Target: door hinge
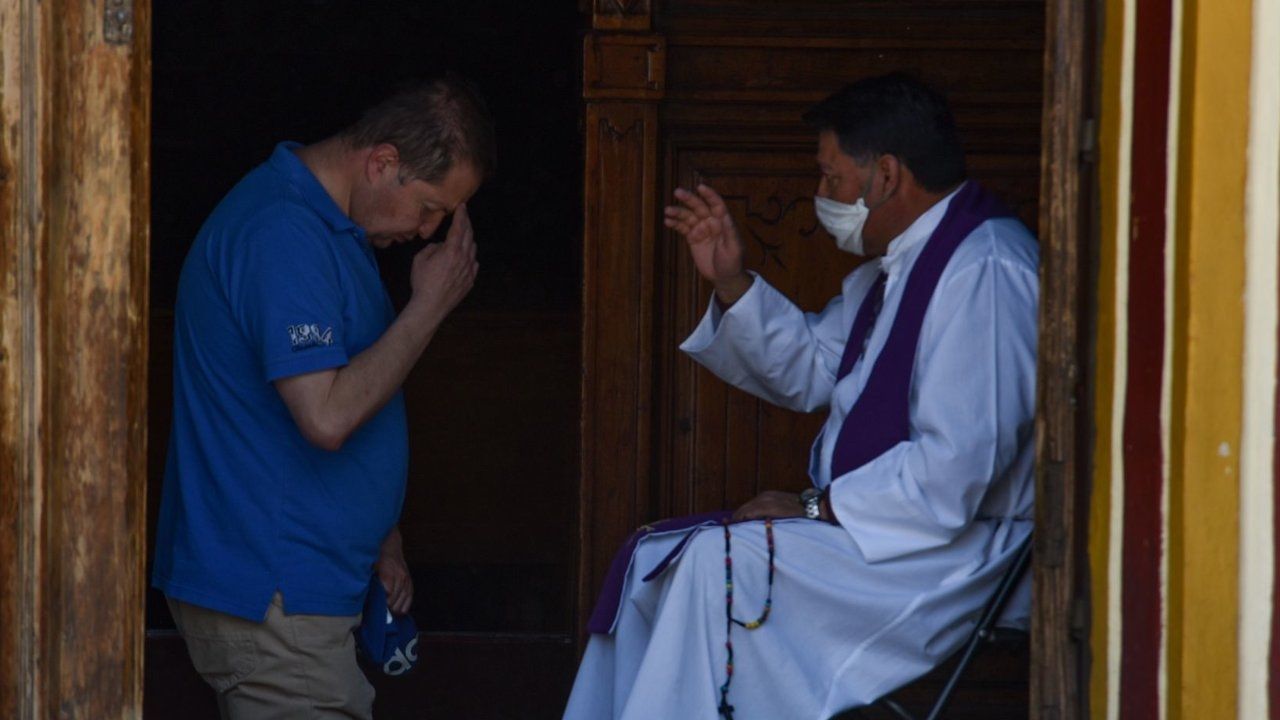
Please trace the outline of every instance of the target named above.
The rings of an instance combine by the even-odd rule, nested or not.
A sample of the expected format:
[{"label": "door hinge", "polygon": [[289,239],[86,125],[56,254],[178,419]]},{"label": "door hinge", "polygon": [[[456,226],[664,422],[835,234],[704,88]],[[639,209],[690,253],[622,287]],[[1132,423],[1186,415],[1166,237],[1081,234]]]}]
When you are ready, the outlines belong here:
[{"label": "door hinge", "polygon": [[1088,639],[1090,627],[1090,603],[1088,598],[1078,594],[1071,603],[1070,634],[1071,639],[1078,643],[1085,643]]},{"label": "door hinge", "polygon": [[1082,121],[1080,140],[1080,157],[1082,163],[1090,164],[1096,162],[1097,138],[1097,126],[1094,118],[1087,118]]},{"label": "door hinge", "polygon": [[126,45],[131,43],[133,35],[133,7],[132,0],[106,0],[104,8],[104,23],[103,27],[104,37],[107,43],[117,45]]}]

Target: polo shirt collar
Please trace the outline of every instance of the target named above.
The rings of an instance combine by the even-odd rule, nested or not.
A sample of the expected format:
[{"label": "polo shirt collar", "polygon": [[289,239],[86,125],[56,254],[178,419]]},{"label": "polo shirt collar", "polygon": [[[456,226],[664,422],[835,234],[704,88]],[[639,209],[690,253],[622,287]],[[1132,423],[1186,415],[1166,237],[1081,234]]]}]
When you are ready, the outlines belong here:
[{"label": "polo shirt collar", "polygon": [[363,238],[363,229],[356,225],[353,220],[342,211],[320,182],[296,154],[295,150],[303,146],[299,142],[285,141],[277,144],[268,162],[276,171],[281,173],[315,212],[336,232],[353,231]]}]

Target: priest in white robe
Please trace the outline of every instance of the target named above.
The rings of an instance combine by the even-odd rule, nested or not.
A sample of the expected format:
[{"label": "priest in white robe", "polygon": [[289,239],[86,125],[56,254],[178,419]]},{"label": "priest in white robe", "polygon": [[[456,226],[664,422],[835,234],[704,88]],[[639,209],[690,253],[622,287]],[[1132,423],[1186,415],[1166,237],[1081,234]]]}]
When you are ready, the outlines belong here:
[{"label": "priest in white robe", "polygon": [[[820,103],[805,118],[818,133],[817,215],[841,248],[869,258],[843,281],[842,293],[817,314],[803,312],[762,278],[744,270],[741,240],[720,196],[708,186],[676,191],[677,204],[666,209],[666,224],[685,237],[698,270],[716,288],[705,317],[680,348],[728,383],[783,407],[804,411],[828,410],[827,422],[812,446],[809,470],[813,488],[802,493],[766,492],[733,512],[734,525],[681,523],[693,529],[639,532],[617,561],[590,628],[593,632],[564,715],[569,719],[823,718],[868,703],[928,671],[959,647],[1032,524],[1038,273],[1037,243],[1028,230],[965,174],[963,156],[946,100],[911,78],[892,75],[861,80]],[[1026,620],[1030,598],[1024,585],[1005,618]],[[726,526],[732,563],[726,583]],[[768,535],[776,551],[771,569]]]}]

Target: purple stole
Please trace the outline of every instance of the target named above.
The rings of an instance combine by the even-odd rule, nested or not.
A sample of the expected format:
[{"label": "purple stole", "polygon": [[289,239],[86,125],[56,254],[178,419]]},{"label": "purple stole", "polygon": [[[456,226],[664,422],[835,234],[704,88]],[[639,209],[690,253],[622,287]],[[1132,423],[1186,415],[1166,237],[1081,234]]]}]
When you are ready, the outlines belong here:
[{"label": "purple stole", "polygon": [[[912,269],[887,341],[862,392],[842,424],[832,462],[833,479],[868,462],[909,437],[909,395],[911,375],[924,315],[942,272],[960,243],[980,224],[992,218],[1012,215],[1000,202],[971,180],[957,192]],[[639,542],[649,535],[685,532],[683,539],[653,568],[646,571],[643,582],[657,577],[680,556],[690,538],[702,527],[718,525],[731,518],[728,510],[657,521],[634,532],[613,559],[587,628],[590,633],[612,633],[626,578]],[[885,281],[882,273],[856,313],[837,376],[837,382],[851,371],[877,318]]]},{"label": "purple stole", "polygon": [[636,548],[641,540],[651,535],[674,533],[684,531],[685,535],[675,547],[656,567],[648,571],[642,580],[647,581],[658,575],[681,554],[686,544],[700,527],[718,525],[728,520],[732,514],[729,510],[713,512],[662,520],[643,526],[634,532],[615,555],[606,576],[599,598],[587,625],[589,633],[608,634],[612,632],[625,582]]},{"label": "purple stole", "polygon": [[[924,317],[942,273],[960,243],[986,220],[1012,215],[1002,203],[973,181],[968,181],[953,197],[945,213],[912,267],[886,343],[877,358],[862,392],[842,423],[832,460],[831,480],[858,468],[909,438],[910,382]],[[871,309],[878,301],[874,286],[859,308],[837,376],[837,382],[850,372],[874,323]],[[883,287],[883,275],[877,282]]]}]

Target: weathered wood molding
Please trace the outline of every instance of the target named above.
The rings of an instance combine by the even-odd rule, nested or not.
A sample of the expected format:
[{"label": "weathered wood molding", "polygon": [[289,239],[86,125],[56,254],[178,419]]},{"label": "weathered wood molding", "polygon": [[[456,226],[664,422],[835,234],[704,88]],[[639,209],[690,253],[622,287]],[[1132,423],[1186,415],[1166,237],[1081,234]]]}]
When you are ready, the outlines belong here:
[{"label": "weathered wood molding", "polygon": [[0,717],[39,720],[46,718],[137,718],[142,707],[147,265],[148,261],[149,1],[133,0],[128,42],[119,33],[107,38],[105,0],[0,0],[0,228],[0,385],[0,583]]},{"label": "weathered wood molding", "polygon": [[587,100],[618,99],[657,101],[663,97],[665,88],[666,41],[661,35],[617,35],[589,34],[584,41],[584,96]]},{"label": "weathered wood molding", "polygon": [[1075,627],[1085,620],[1076,601],[1084,568],[1080,567],[1086,535],[1081,529],[1088,507],[1077,502],[1087,464],[1077,457],[1078,398],[1082,395],[1078,357],[1081,248],[1087,228],[1082,226],[1082,129],[1084,122],[1087,59],[1085,55],[1086,5],[1062,0],[1049,0],[1046,9],[1040,227],[1042,254],[1037,420],[1036,531],[1033,573],[1035,600],[1032,619],[1031,717],[1041,720],[1076,720],[1087,712],[1082,671],[1087,633]]},{"label": "weathered wood molding", "polygon": [[[583,40],[583,95],[585,102],[585,134],[583,261],[583,351],[581,469],[577,595],[578,618],[584,625],[613,555],[632,529],[648,520],[652,494],[654,281],[657,221],[659,101],[664,97],[666,42],[662,35],[651,34],[651,0],[595,0],[592,31]],[[641,31],[645,34],[605,32],[601,30]]]},{"label": "weathered wood molding", "polygon": [[592,27],[597,30],[630,31],[648,31],[652,24],[652,0],[593,0]]},{"label": "weathered wood molding", "polygon": [[590,611],[614,550],[621,545],[629,531],[641,522],[647,508],[651,458],[653,285],[657,174],[657,108],[654,104],[613,102],[587,104],[584,226],[582,476],[579,527],[582,551],[578,577],[580,618]]}]

